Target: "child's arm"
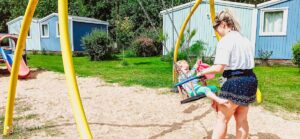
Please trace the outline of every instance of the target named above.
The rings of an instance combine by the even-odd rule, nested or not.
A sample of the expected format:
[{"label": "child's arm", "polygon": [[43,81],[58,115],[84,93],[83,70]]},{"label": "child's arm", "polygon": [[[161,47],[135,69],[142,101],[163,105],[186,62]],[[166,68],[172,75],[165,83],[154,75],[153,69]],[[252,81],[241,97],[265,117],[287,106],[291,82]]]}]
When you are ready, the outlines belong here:
[{"label": "child's arm", "polygon": [[201,76],[207,74],[213,74],[222,73],[224,71],[225,67],[225,65],[214,65],[197,73],[197,76]]},{"label": "child's arm", "polygon": [[199,64],[198,65],[199,61],[198,59],[197,61],[194,65],[190,71],[191,76],[192,75],[196,74]]}]

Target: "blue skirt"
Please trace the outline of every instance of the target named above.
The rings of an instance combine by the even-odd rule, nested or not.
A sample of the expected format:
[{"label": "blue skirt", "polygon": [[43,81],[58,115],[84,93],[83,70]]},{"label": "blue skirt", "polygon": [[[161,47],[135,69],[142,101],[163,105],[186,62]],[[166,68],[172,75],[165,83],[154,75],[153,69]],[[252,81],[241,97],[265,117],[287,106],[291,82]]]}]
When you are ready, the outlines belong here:
[{"label": "blue skirt", "polygon": [[221,89],[220,97],[226,99],[227,99],[238,105],[247,106],[256,100],[256,94],[258,83],[258,82],[255,75],[252,71],[253,70],[232,70],[228,71],[228,70],[223,73],[223,76],[228,79],[227,80],[223,85]]}]

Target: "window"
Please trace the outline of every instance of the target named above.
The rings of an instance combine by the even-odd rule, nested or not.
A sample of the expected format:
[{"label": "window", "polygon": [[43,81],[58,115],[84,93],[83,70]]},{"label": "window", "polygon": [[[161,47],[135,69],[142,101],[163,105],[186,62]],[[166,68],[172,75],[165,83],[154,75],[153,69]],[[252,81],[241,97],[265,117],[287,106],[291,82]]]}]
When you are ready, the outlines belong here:
[{"label": "window", "polygon": [[60,37],[59,27],[59,23],[57,21],[56,24],[56,36],[59,37]]},{"label": "window", "polygon": [[282,35],[286,35],[287,25],[288,8],[282,8],[280,9],[266,9],[262,10],[261,14],[260,29],[260,35],[263,36],[273,36]]},{"label": "window", "polygon": [[48,24],[42,24],[41,26],[42,30],[41,35],[42,38],[46,38],[49,37],[49,28]]}]

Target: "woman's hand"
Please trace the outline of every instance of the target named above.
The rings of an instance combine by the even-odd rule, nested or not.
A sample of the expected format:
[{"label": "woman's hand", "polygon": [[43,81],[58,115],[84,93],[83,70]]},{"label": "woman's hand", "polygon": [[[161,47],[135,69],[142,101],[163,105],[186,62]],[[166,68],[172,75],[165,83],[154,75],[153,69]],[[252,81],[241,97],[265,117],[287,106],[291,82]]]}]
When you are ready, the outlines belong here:
[{"label": "woman's hand", "polygon": [[199,59],[196,61],[196,65],[197,64],[201,61],[203,60]]},{"label": "woman's hand", "polygon": [[222,73],[224,71],[225,67],[225,65],[214,65],[212,66],[213,72],[211,73]]},{"label": "woman's hand", "polygon": [[198,69],[199,63],[201,60],[199,58],[194,65],[193,68],[194,66],[197,70]]},{"label": "woman's hand", "polygon": [[199,72],[197,72],[197,76],[199,77],[204,75],[202,71],[203,71],[203,70]]}]

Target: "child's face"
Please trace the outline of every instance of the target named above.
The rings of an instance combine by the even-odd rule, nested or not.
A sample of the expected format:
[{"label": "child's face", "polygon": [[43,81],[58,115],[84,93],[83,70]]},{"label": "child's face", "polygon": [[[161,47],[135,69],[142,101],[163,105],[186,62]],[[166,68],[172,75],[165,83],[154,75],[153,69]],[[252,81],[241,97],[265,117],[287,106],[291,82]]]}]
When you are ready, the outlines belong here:
[{"label": "child's face", "polygon": [[182,72],[185,73],[187,73],[189,71],[189,67],[188,63],[182,63],[181,67],[180,67]]}]

